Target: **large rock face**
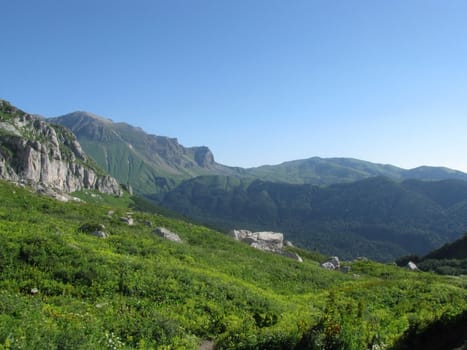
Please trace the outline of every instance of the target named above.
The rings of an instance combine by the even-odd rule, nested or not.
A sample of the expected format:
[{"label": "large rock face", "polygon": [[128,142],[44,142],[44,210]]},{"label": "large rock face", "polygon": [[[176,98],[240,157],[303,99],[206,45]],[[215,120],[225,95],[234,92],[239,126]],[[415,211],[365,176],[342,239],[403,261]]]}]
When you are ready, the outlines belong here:
[{"label": "large rock face", "polygon": [[23,112],[12,106],[6,101],[0,100],[0,178],[12,181],[23,181],[35,185],[39,184],[60,192],[72,192],[84,189],[93,189],[107,194],[120,195],[121,191],[119,184],[115,179],[102,173],[96,165],[86,156],[77,140],[71,132],[61,126],[49,124],[39,118]]}]

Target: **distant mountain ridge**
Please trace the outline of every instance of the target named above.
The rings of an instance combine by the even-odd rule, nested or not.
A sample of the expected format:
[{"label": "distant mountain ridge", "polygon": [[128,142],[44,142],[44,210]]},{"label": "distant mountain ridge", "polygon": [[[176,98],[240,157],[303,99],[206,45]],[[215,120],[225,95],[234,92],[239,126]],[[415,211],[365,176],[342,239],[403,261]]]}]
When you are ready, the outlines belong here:
[{"label": "distant mountain ridge", "polygon": [[366,161],[350,158],[327,158],[313,157],[308,159],[296,160],[282,163],[278,165],[266,165],[247,169],[246,174],[266,181],[302,184],[327,185],[338,183],[343,183],[356,181],[371,177],[382,176],[401,181],[407,179],[415,179],[431,181],[449,179],[455,179],[467,181],[467,174],[459,171],[441,167],[436,167],[422,166],[412,169],[404,169],[391,165],[373,163]]},{"label": "distant mountain ridge", "polygon": [[457,179],[467,181],[467,174],[459,171],[441,167],[432,167],[424,166],[407,170],[391,165],[378,164],[351,158],[323,158],[315,157],[287,162],[277,165],[267,165],[246,169],[218,164],[208,147],[184,147],[174,138],[147,134],[143,129],[124,123],[116,123],[109,119],[86,112],[75,112],[56,118],[51,118],[47,120],[63,125],[73,131],[86,152],[103,168],[122,183],[131,184],[136,192],[147,197],[158,200],[166,193],[184,181],[198,176],[217,175],[234,176],[251,181],[258,179],[266,181],[295,184],[310,184],[323,186],[339,183],[348,183],[382,175],[397,181],[408,179],[432,180]]},{"label": "distant mountain ridge", "polygon": [[56,118],[50,118],[49,121],[62,125],[70,129],[77,136],[86,152],[94,158],[100,166],[117,178],[120,182],[131,185],[138,193],[150,197],[168,191],[183,180],[201,175],[214,174],[232,174],[237,173],[235,169],[216,163],[212,152],[206,147],[185,147],[179,144],[177,139],[147,134],[141,129],[125,123],[115,123],[110,120],[85,112],[75,112]]}]

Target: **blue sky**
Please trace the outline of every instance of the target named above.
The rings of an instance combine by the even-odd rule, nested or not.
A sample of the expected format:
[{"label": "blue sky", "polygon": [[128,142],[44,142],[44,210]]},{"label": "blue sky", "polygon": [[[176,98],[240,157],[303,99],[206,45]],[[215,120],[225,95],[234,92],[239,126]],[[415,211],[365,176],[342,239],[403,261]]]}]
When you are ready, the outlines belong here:
[{"label": "blue sky", "polygon": [[385,1],[319,0],[70,0],[17,0],[2,2],[0,63],[3,68],[0,80],[0,97],[29,112],[50,116],[57,116],[77,110],[84,110],[141,127],[150,133],[178,138],[184,146],[206,145],[212,149],[217,161],[226,164],[247,167],[315,156],[330,157],[351,157],[409,168],[424,164],[446,166],[467,171],[467,20],[467,1],[395,0]]}]

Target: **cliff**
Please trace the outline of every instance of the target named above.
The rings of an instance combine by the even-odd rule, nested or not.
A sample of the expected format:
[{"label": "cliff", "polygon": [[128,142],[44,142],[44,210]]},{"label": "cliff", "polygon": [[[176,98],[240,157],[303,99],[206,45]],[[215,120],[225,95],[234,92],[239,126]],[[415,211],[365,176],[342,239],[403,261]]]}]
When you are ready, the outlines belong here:
[{"label": "cliff", "polygon": [[21,181],[51,191],[68,193],[85,189],[90,189],[113,195],[121,195],[121,190],[117,181],[112,177],[105,174],[98,167],[84,152],[72,132],[62,126],[50,124],[39,118],[21,111],[5,101],[0,100],[0,178],[16,182]]},{"label": "cliff", "polygon": [[149,134],[140,128],[124,123],[117,122],[86,112],[78,111],[60,117],[47,119],[49,122],[65,126],[74,133],[85,151],[89,155],[106,171],[117,179],[120,183],[129,184],[139,194],[154,198],[169,191],[182,181],[196,176],[216,174],[229,175],[237,174],[237,169],[225,166],[216,162],[213,154],[208,147],[184,147],[174,138]]}]

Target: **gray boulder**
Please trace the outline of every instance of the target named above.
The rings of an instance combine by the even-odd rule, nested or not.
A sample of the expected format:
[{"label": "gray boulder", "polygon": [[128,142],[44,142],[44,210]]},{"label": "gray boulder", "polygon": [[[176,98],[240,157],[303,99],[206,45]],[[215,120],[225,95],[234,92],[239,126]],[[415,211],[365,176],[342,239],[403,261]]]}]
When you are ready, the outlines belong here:
[{"label": "gray boulder", "polygon": [[90,234],[96,237],[106,239],[108,236],[105,232],[101,231],[95,231]]},{"label": "gray boulder", "polygon": [[411,271],[417,271],[418,269],[417,265],[411,261],[409,261],[406,266],[406,268],[410,270]]},{"label": "gray boulder", "polygon": [[120,220],[121,221],[131,226],[134,225],[134,221],[133,218],[129,217],[121,217]]},{"label": "gray boulder", "polygon": [[283,233],[272,232],[270,231],[252,232],[248,230],[237,230],[235,229],[230,231],[230,236],[236,240],[241,241],[257,249],[264,251],[275,253],[295,260],[299,262],[303,262],[303,260],[298,254],[286,251],[283,250],[284,246],[284,237]]},{"label": "gray boulder", "polygon": [[235,239],[244,242],[255,248],[265,251],[281,251],[284,245],[284,237],[282,233],[271,232],[269,231],[256,232],[252,232],[248,230],[231,230],[230,235]]},{"label": "gray boulder", "polygon": [[153,232],[153,234],[157,235],[168,240],[179,243],[182,243],[182,241],[178,235],[179,234],[174,233],[167,229],[163,227],[157,227]]},{"label": "gray boulder", "polygon": [[320,265],[323,267],[323,268],[331,270],[339,270],[340,266],[340,262],[338,257],[336,256],[332,257],[330,259]]}]

